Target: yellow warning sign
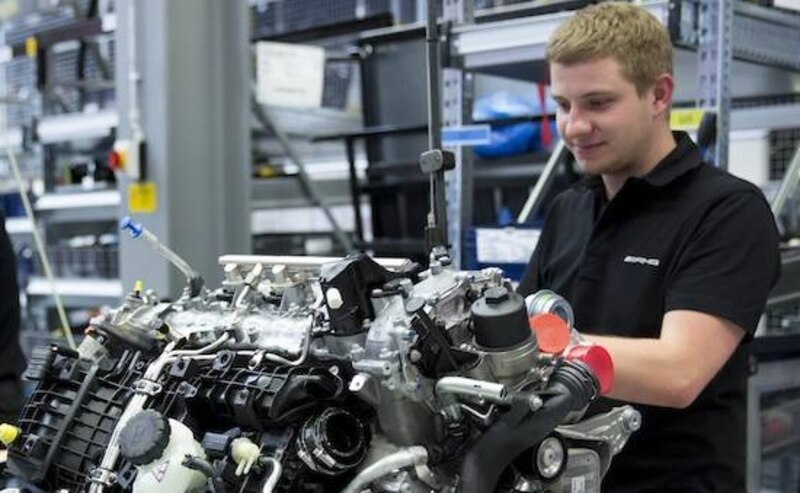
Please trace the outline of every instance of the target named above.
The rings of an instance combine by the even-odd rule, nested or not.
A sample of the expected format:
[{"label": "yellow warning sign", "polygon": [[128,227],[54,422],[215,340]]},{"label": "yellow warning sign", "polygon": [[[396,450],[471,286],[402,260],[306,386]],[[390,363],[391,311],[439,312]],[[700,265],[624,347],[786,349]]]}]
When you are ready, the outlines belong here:
[{"label": "yellow warning sign", "polygon": [[670,118],[670,125],[673,130],[697,130],[699,127],[705,111],[702,109],[673,109]]},{"label": "yellow warning sign", "polygon": [[129,186],[128,193],[128,208],[131,213],[152,213],[156,212],[158,205],[158,193],[156,184],[153,182],[146,182],[142,183],[134,183]]}]

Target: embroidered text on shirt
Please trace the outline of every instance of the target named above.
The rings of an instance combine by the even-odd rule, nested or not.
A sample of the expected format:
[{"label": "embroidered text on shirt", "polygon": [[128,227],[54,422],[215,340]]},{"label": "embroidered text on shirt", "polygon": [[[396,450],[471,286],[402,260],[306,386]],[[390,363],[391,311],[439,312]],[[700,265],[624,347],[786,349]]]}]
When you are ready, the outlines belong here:
[{"label": "embroidered text on shirt", "polygon": [[636,264],[647,265],[656,267],[660,265],[660,260],[655,258],[648,258],[637,256],[627,255],[623,260],[623,262]]}]

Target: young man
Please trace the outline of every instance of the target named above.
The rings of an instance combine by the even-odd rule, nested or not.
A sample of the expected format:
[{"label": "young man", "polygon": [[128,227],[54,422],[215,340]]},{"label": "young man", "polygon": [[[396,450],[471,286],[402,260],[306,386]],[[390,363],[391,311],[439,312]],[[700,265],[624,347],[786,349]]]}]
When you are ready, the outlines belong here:
[{"label": "young man", "polygon": [[609,350],[615,363],[616,381],[609,399],[601,399],[589,412],[600,412],[626,401],[641,410],[644,424],[615,459],[603,484],[603,492],[745,492],[747,344],[752,338],[768,295],[779,274],[778,236],[768,204],[758,188],[702,162],[701,154],[686,134],[670,132],[669,114],[674,88],[671,42],[665,28],[645,10],[630,4],[604,3],[581,10],[554,33],[547,50],[553,94],[559,106],[557,119],[560,135],[588,178],[558,196],[551,205],[539,243],[518,290],[525,295],[547,287],[563,295],[574,307],[577,329]]}]

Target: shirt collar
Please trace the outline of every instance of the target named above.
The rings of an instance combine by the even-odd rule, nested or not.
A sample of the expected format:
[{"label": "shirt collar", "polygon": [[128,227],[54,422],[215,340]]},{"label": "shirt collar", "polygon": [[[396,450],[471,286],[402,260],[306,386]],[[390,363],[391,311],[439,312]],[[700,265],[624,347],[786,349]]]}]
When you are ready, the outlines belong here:
[{"label": "shirt collar", "polygon": [[703,163],[701,151],[685,132],[672,132],[676,142],[676,147],[652,170],[641,179],[655,187],[661,187],[666,185],[688,172],[698,167]]},{"label": "shirt collar", "polygon": [[[694,143],[686,132],[674,131],[673,135],[676,142],[676,147],[658,163],[654,169],[639,179],[655,187],[663,187],[686,173],[703,164],[701,151]],[[586,175],[579,182],[579,186],[588,189],[595,190],[603,187],[603,182],[601,177],[597,175]]]}]

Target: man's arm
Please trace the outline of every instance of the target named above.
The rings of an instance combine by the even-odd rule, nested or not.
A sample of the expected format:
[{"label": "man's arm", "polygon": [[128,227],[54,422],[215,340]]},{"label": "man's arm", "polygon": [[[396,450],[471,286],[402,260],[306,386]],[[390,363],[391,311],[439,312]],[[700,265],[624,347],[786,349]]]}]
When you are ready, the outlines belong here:
[{"label": "man's arm", "polygon": [[661,337],[657,339],[646,339],[583,335],[592,341],[605,347],[611,355],[615,369],[615,381],[610,397],[634,403],[676,408],[684,408],[690,405],[728,360],[746,333],[741,327],[720,317],[689,310],[674,310],[665,314],[662,324]]}]

